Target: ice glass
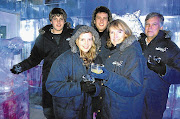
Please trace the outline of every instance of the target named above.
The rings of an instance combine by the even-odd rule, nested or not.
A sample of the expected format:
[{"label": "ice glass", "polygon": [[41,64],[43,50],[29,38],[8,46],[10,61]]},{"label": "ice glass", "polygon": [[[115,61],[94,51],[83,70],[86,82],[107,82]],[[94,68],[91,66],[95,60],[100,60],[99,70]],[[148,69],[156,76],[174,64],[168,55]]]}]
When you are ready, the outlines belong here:
[{"label": "ice glass", "polygon": [[91,66],[91,72],[98,74],[104,73],[103,72],[102,67],[104,67],[104,65],[102,64],[98,64],[92,63]]}]

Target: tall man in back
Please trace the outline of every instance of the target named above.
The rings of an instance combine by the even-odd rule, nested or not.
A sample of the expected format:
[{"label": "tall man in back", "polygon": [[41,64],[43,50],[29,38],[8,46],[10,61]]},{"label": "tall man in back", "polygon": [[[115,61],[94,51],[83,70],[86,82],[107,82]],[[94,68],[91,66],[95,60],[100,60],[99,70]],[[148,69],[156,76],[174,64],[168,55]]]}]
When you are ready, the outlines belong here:
[{"label": "tall man in back", "polygon": [[110,11],[107,7],[103,6],[100,6],[96,8],[93,13],[91,22],[91,26],[95,28],[97,32],[98,32],[101,39],[101,47],[99,51],[99,54],[101,57],[103,61],[106,57],[106,40],[108,36],[107,29],[108,24],[112,21],[112,15]]},{"label": "tall man in back", "polygon": [[[112,21],[112,15],[110,11],[107,7],[103,6],[100,6],[98,7],[94,10],[92,15],[91,26],[94,27],[94,28],[99,34],[101,41],[101,46],[98,52],[99,56],[101,57],[102,61],[105,61],[106,57],[108,56],[107,51],[108,50],[106,46],[106,40],[108,36],[107,28],[108,24]],[[101,107],[102,103],[101,104],[102,100],[102,93],[100,93],[100,95],[96,97],[93,97],[92,103],[93,107],[94,114],[96,115],[96,119],[101,119],[101,110],[100,112],[102,105]],[[100,80],[96,80],[96,82],[99,82],[100,86],[101,84]]]}]

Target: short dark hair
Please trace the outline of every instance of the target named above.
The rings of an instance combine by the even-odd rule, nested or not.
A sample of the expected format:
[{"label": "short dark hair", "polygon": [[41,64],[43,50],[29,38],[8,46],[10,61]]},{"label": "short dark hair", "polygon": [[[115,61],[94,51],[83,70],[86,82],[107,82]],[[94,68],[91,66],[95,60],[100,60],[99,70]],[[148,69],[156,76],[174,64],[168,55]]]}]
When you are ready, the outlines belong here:
[{"label": "short dark hair", "polygon": [[110,11],[107,7],[103,6],[100,6],[95,9],[94,18],[95,19],[97,13],[99,13],[103,12],[108,14],[108,21],[111,21],[112,19],[112,15]]},{"label": "short dark hair", "polygon": [[64,9],[60,8],[53,8],[49,14],[49,20],[51,21],[54,16],[58,16],[62,15],[64,19],[65,23],[66,22],[67,16],[66,11],[65,13]]},{"label": "short dark hair", "polygon": [[145,22],[151,18],[157,16],[160,20],[160,25],[163,26],[164,22],[164,18],[162,14],[154,12],[150,13],[146,16],[145,21]]}]

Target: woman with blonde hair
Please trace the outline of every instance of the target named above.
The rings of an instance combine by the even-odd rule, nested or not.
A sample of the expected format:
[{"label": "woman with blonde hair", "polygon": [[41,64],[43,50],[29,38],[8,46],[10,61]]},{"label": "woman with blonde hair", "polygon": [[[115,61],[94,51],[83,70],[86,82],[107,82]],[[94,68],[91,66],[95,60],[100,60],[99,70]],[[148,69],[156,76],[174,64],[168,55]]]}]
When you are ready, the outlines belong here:
[{"label": "woman with blonde hair", "polygon": [[[92,96],[96,96],[98,93],[98,89],[99,85],[95,82],[95,83],[89,79],[88,80],[90,81],[83,81],[83,79],[88,77],[88,73],[90,73],[90,67],[91,63],[101,63],[101,59],[97,57],[97,52],[100,47],[101,43],[98,34],[94,28],[87,26],[81,25],[76,27],[71,38],[69,42],[71,49],[61,55],[55,60],[53,64],[46,83],[46,87],[47,89],[53,97],[53,104],[54,108],[55,116],[58,119],[91,119],[92,117],[92,108],[91,106]],[[89,78],[93,79],[94,78],[90,77]]]},{"label": "woman with blonde hair", "polygon": [[144,79],[144,68],[145,70],[144,63],[144,59],[140,45],[138,42],[136,37],[132,35],[131,29],[128,26],[124,21],[118,19],[111,22],[108,27],[108,33],[107,46],[109,49],[108,56],[104,61],[105,68],[103,68],[103,73],[101,74],[90,73],[92,74],[90,75],[96,78],[103,79],[102,95],[103,97],[102,99],[102,103],[101,118],[104,119],[141,119],[143,105],[144,93],[143,85]]}]

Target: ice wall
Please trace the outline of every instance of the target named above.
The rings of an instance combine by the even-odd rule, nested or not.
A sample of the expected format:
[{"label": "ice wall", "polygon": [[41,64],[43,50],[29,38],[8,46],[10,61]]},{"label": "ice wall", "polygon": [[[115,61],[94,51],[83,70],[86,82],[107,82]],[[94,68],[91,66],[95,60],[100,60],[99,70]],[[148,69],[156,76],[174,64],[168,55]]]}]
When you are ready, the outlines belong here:
[{"label": "ice wall", "polygon": [[1,44],[0,45],[0,91],[0,119],[28,119],[29,117],[29,101],[28,84],[25,80],[25,76],[23,74],[17,75],[13,74],[10,72],[10,68],[12,68],[12,65],[17,63],[21,61],[21,50],[23,47],[23,42],[21,38],[19,37],[13,37],[15,38],[7,39],[0,39]]},{"label": "ice wall", "polygon": [[[74,27],[79,24],[90,25],[93,11],[95,8],[101,5],[105,6],[109,8],[113,14],[116,14],[119,18],[127,14],[132,15],[135,11],[140,11],[140,13],[137,21],[141,21],[143,28],[144,26],[144,20],[146,15],[150,12],[159,12],[165,16],[165,20],[164,29],[169,30],[173,33],[172,39],[180,48],[180,0],[0,0],[0,11],[11,13],[15,13],[20,15],[20,28],[18,32],[17,36],[21,36],[22,40],[25,42],[22,53],[22,60],[28,57],[31,49],[34,43],[34,41],[38,34],[38,30],[45,25],[49,24],[48,15],[51,9],[55,7],[61,7],[66,11],[68,16],[67,21],[71,23],[72,27]],[[180,117],[180,85],[171,85],[169,93],[169,98],[167,104],[167,109],[164,115],[164,117],[175,119]],[[33,68],[35,69],[28,70],[27,75],[28,80],[30,85],[35,86],[40,85],[39,82],[41,78],[40,74],[42,65]],[[0,26],[2,26],[3,22],[7,22],[9,20],[9,16],[1,15],[0,21]],[[4,23],[9,26],[9,28],[13,30],[17,29],[11,24],[11,20],[13,21],[16,19],[11,19],[9,23]],[[139,30],[140,32],[143,30]]]}]

